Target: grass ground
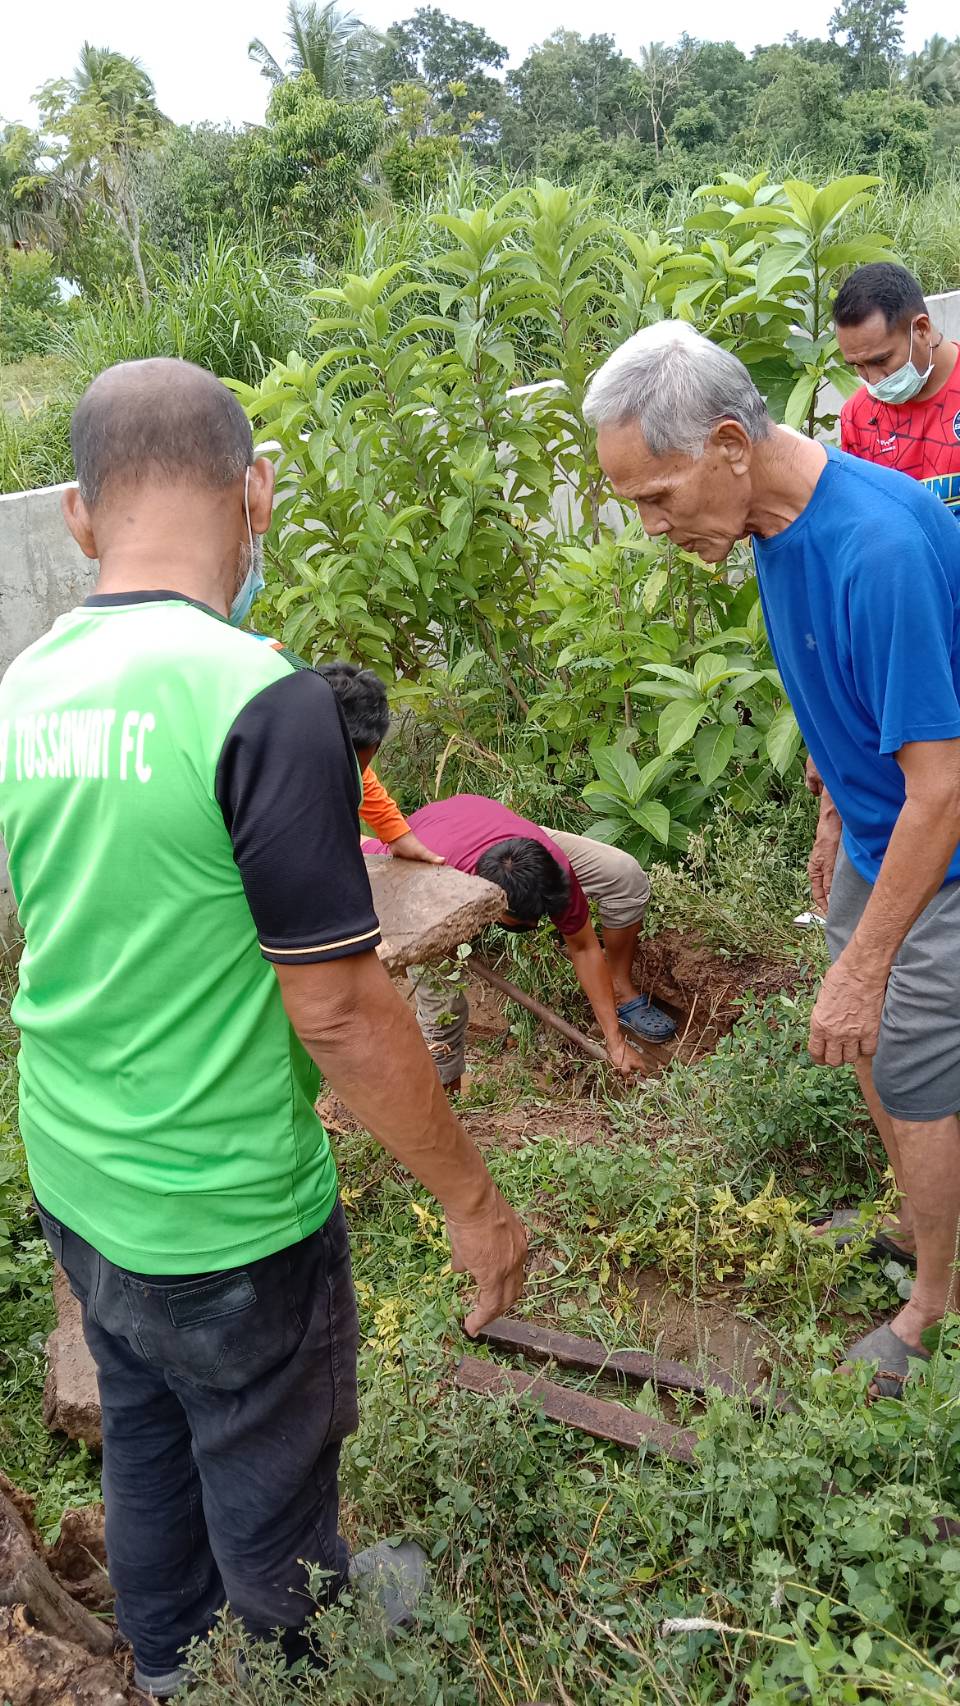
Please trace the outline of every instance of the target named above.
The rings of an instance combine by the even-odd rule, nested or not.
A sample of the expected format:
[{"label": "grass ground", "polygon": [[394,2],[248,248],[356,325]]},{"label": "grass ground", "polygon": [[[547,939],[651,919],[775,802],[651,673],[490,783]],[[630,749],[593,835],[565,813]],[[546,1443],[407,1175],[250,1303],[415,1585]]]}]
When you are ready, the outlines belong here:
[{"label": "grass ground", "polygon": [[0,408],[12,416],[30,414],[59,391],[66,372],[66,365],[61,357],[53,355],[36,355],[15,363],[0,363]]},{"label": "grass ground", "polygon": [[[784,878],[766,900],[770,940],[782,950],[784,991],[746,1002],[736,1029],[713,1054],[629,1094],[600,1069],[582,1067],[516,1019],[509,1034],[476,1047],[463,1112],[502,1188],[530,1225],[534,1262],[520,1313],[622,1346],[758,1359],[793,1396],[794,1410],[757,1416],[721,1396],[670,1411],[702,1435],[696,1468],[626,1453],[545,1421],[533,1406],[466,1395],[453,1385],[463,1301],[433,1204],[363,1135],[341,1120],[334,1134],[351,1222],[363,1328],[361,1429],[343,1454],[344,1526],[357,1547],[384,1533],[416,1536],[433,1557],[434,1590],[418,1635],[387,1645],[363,1608],[346,1603],[315,1620],[325,1674],[293,1683],[268,1651],[253,1656],[250,1682],[239,1684],[228,1658],[238,1636],[225,1628],[201,1661],[197,1706],[407,1706],[517,1706],[538,1700],[560,1706],[712,1706],[960,1700],[955,1658],[960,1627],[960,1547],[940,1517],[960,1522],[960,1338],[952,1329],[906,1402],[863,1403],[863,1382],[831,1375],[836,1353],[864,1321],[892,1311],[905,1276],[854,1251],[837,1254],[807,1240],[802,1222],[815,1207],[882,1196],[875,1151],[849,1071],[816,1072],[802,1049],[810,997],[801,962],[818,954],[804,938],[798,952],[782,920],[800,894]],[[46,1435],[40,1420],[44,1336],[51,1322],[46,1268],[13,1139],[13,1038],[5,1032],[1,1110],[11,1156],[3,1197],[12,1245],[0,1292],[0,1467],[40,1497],[40,1521],[52,1534],[63,1504],[97,1497],[96,1461]],[[720,824],[729,851],[660,884],[666,917],[694,914],[722,936],[743,907],[756,848]],[[524,948],[526,975],[577,1011],[568,970],[545,938]],[[601,1380],[599,1391],[652,1413],[660,1407],[653,1390],[615,1392]]]}]

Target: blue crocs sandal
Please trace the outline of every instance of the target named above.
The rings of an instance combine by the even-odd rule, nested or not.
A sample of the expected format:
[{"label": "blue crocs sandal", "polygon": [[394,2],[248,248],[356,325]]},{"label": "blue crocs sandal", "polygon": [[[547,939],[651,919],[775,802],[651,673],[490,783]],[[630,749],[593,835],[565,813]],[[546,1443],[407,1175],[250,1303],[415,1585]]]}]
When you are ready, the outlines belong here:
[{"label": "blue crocs sandal", "polygon": [[617,1007],[617,1014],[623,1029],[628,1035],[632,1034],[647,1042],[662,1043],[671,1039],[676,1034],[676,1025],[668,1015],[652,1003],[647,995],[641,995]]}]

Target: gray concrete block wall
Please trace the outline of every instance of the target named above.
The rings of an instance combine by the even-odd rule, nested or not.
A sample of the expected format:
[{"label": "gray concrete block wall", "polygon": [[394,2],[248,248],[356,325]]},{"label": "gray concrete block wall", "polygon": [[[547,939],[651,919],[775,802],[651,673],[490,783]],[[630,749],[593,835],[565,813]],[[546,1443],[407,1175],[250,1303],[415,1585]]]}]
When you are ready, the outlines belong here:
[{"label": "gray concrete block wall", "polygon": [[[81,601],[91,589],[97,575],[97,564],[84,556],[69,535],[61,511],[62,485],[21,493],[0,496],[0,677],[18,654],[48,630],[57,617]],[[5,854],[0,843],[0,952],[14,949],[17,939],[16,915],[9,884]]]}]

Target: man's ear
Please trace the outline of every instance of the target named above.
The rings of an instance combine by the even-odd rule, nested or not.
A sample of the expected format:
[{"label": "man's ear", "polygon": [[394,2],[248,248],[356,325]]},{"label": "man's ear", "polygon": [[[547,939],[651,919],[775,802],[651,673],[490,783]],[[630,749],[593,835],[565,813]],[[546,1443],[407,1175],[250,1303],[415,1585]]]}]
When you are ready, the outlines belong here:
[{"label": "man's ear", "polygon": [[268,530],[270,525],[275,484],[275,465],[266,457],[259,457],[251,464],[249,479],[249,508],[252,531],[258,535],[264,535]]},{"label": "man's ear", "polygon": [[931,342],[935,333],[929,316],[925,311],[916,317],[913,324],[915,334],[919,333],[921,337]]},{"label": "man's ear", "polygon": [[68,529],[85,556],[96,561],[99,555],[89,509],[82,498],[77,485],[70,485],[64,490],[61,500],[62,512]]},{"label": "man's ear", "polygon": [[720,456],[726,461],[733,472],[740,474],[748,472],[751,464],[753,446],[748,434],[740,423],[734,420],[724,420],[712,428],[710,438]]}]

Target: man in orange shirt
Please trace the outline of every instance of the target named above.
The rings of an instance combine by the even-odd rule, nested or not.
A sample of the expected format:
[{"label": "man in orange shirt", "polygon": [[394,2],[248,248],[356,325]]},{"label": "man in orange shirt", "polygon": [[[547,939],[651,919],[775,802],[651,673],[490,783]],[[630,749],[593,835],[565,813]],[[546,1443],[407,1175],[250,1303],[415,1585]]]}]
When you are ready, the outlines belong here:
[{"label": "man in orange shirt", "polygon": [[373,672],[339,660],[319,667],[317,672],[328,681],[340,705],[362,768],[361,778],[363,793],[359,816],[377,839],[388,846],[392,856],[434,864],[445,864],[444,856],[433,852],[420,841],[367,760],[382,743],[389,725],[389,713],[385,688]]}]

